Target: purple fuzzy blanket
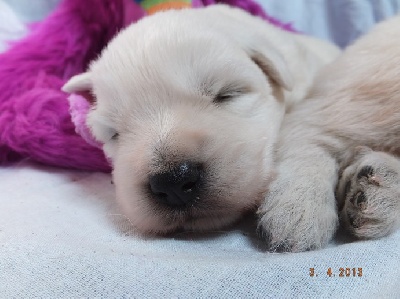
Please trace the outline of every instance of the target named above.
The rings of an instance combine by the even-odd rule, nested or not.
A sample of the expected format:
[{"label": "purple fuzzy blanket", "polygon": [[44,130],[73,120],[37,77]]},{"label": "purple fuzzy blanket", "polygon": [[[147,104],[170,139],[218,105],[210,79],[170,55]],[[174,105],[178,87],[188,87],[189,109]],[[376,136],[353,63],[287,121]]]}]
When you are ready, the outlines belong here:
[{"label": "purple fuzzy blanket", "polygon": [[[96,57],[107,43],[120,29],[144,16],[143,12],[133,0],[64,0],[52,14],[42,22],[34,26],[27,37],[13,45],[7,52],[0,54],[0,164],[4,164],[28,157],[46,164],[85,170],[110,171],[110,167],[101,150],[90,144],[77,134],[69,112],[68,95],[59,90],[69,78],[85,70],[89,62]],[[259,5],[251,0],[201,0],[200,5],[210,5],[218,2],[240,7],[270,22],[290,31],[290,26],[282,24],[264,13]]]}]

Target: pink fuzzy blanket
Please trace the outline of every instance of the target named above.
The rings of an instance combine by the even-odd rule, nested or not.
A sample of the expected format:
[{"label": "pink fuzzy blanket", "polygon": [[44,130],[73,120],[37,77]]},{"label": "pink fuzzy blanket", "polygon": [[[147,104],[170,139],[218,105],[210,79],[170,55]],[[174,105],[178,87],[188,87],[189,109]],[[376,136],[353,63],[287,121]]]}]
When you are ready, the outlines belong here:
[{"label": "pink fuzzy blanket", "polygon": [[[7,52],[0,54],[0,164],[5,164],[27,157],[46,164],[85,170],[110,171],[111,167],[105,158],[102,151],[93,144],[86,142],[76,131],[69,112],[68,95],[59,90],[69,78],[85,70],[89,62],[96,57],[107,43],[120,29],[144,16],[145,13],[138,4],[131,0],[64,0],[48,18],[32,27],[30,34],[22,40],[14,44]],[[195,6],[209,5],[218,2],[240,7],[284,29],[291,30],[290,25],[285,25],[265,14],[259,5],[249,0],[199,0]]]}]

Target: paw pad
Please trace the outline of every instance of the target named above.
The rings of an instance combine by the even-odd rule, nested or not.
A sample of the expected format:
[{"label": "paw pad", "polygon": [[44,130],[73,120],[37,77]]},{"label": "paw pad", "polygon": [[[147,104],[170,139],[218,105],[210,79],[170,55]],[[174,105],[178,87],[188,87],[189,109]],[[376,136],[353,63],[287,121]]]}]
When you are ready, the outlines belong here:
[{"label": "paw pad", "polygon": [[372,166],[366,165],[368,166],[364,166],[360,171],[357,176],[358,179],[367,178],[367,179],[369,183],[377,186],[381,186],[381,179],[374,174],[374,170]]},{"label": "paw pad", "polygon": [[349,213],[347,214],[350,225],[355,228],[359,228],[360,224],[360,219],[356,217],[351,213]]},{"label": "paw pad", "polygon": [[353,205],[357,206],[362,210],[364,210],[366,207],[366,200],[367,200],[364,192],[360,191],[351,197],[350,201]]},{"label": "paw pad", "polygon": [[362,167],[362,168],[359,173],[358,172],[357,178],[360,179],[364,177],[368,178],[373,176],[373,171],[374,173],[372,166],[367,165],[367,166]]}]

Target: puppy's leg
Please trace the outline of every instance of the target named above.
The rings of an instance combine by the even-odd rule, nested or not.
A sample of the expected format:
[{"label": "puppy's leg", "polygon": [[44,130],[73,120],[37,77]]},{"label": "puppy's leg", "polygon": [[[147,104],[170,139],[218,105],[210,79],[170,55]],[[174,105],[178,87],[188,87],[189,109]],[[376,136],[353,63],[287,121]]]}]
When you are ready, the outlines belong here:
[{"label": "puppy's leg", "polygon": [[296,252],[319,248],[327,244],[334,234],[338,225],[338,216],[334,192],[337,181],[338,166],[336,161],[325,148],[319,146],[315,143],[309,142],[302,145],[298,141],[287,138],[283,143],[286,148],[278,150],[280,157],[278,167],[278,175],[271,185],[268,193],[258,212],[259,218],[258,228],[261,236],[265,238],[271,251],[289,251]]},{"label": "puppy's leg", "polygon": [[344,205],[340,215],[341,220],[345,226],[356,236],[360,238],[378,238],[387,235],[393,231],[400,227],[400,161],[396,158],[388,154],[381,152],[375,152],[365,148],[360,148],[355,154],[352,160],[344,170],[338,185],[337,197]]}]

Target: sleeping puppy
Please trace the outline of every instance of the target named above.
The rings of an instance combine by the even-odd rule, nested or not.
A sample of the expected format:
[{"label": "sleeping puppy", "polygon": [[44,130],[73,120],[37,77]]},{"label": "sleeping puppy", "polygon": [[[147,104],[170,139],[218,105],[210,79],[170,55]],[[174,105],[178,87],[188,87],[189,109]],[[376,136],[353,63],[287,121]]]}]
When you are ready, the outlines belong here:
[{"label": "sleeping puppy", "polygon": [[[296,107],[286,116],[277,148],[277,177],[271,185],[265,200],[259,210],[259,225],[272,250],[299,251],[323,247],[332,237],[339,222],[358,238],[378,238],[389,234],[400,227],[400,162],[397,158],[400,154],[400,15],[379,25],[368,34],[351,46],[335,61],[324,69],[316,80],[309,99]],[[338,208],[335,201],[335,190],[338,203]],[[340,209],[340,221],[338,215]]]},{"label": "sleeping puppy", "polygon": [[305,97],[318,70],[333,59],[340,52],[337,48],[325,42],[301,35],[286,32],[240,10],[223,6],[213,6],[209,8],[164,12],[145,18],[121,32],[91,65],[86,73],[73,77],[62,89],[67,92],[92,93],[95,100],[87,121],[95,137],[104,144],[104,151],[112,162],[117,201],[138,232],[162,234],[182,229],[200,231],[216,229],[231,224],[247,212],[256,209],[263,200],[273,173],[273,151],[285,111]]}]

